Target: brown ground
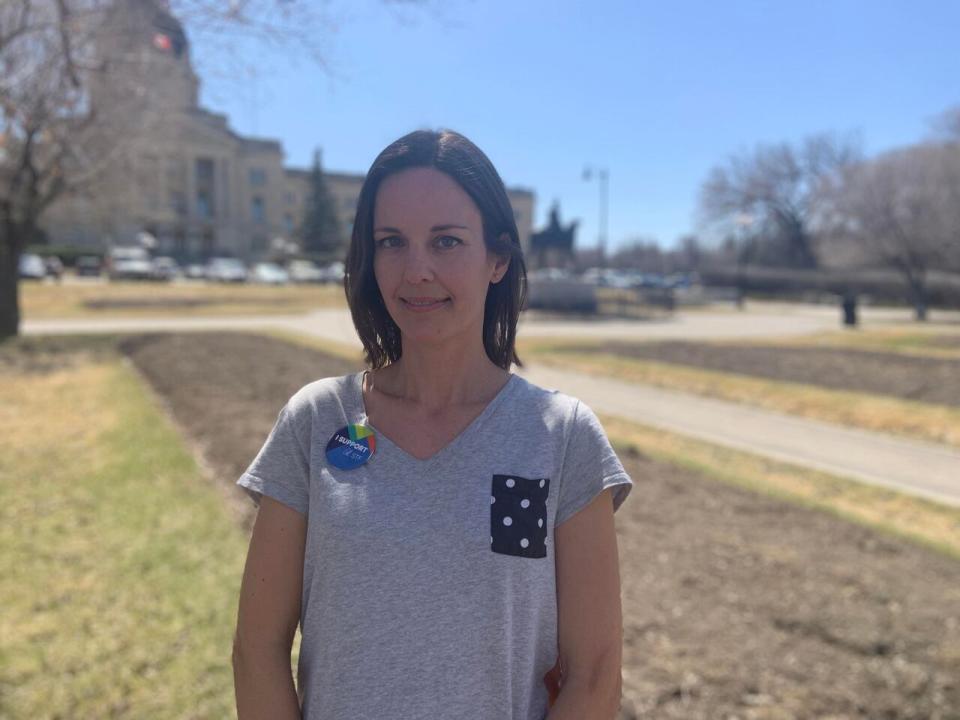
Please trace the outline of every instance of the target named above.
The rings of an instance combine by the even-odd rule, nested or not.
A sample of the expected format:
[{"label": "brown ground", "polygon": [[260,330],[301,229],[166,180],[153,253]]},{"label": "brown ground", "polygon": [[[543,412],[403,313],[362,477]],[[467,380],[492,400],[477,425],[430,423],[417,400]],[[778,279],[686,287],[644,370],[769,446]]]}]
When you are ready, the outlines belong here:
[{"label": "brown ground", "polygon": [[[636,718],[864,718],[894,720],[960,717],[960,562],[833,517],[717,483],[695,473],[624,451],[622,457],[637,486],[617,517],[622,573],[624,620],[624,696],[621,720]],[[259,449],[285,400],[308,381],[357,369],[342,360],[277,340],[250,335],[224,334],[154,335],[124,342],[125,349],[166,400],[182,426],[204,446],[207,456],[223,483],[232,484]]]},{"label": "brown ground", "polygon": [[[885,395],[922,402],[960,407],[960,359],[911,356],[900,354],[837,348],[773,347],[762,345],[744,345],[681,341],[630,343],[612,341],[597,347],[594,351],[707,369],[812,385],[820,387]],[[578,352],[586,352],[582,347],[570,349]]]}]

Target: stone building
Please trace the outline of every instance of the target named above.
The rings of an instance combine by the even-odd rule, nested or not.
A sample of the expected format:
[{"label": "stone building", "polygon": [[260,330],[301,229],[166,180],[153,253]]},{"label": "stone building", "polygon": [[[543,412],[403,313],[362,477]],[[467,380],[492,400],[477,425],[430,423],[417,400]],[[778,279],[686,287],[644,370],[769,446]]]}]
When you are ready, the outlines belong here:
[{"label": "stone building", "polygon": [[[113,74],[106,83],[93,78],[89,84],[94,106],[117,107],[135,97],[145,98],[128,113],[132,126],[117,135],[126,138],[124,146],[103,151],[108,160],[102,179],[82,194],[64,195],[48,209],[41,224],[51,243],[103,248],[109,244],[130,244],[145,230],[157,238],[156,252],[194,261],[216,255],[232,255],[250,262],[264,255],[275,238],[295,239],[295,231],[303,217],[309,189],[309,170],[285,166],[282,144],[277,140],[245,137],[232,130],[226,116],[202,108],[198,101],[199,81],[190,61],[190,47],[182,26],[157,0],[118,0],[99,40],[107,56],[122,58],[126,74],[121,82]],[[364,175],[328,171],[325,176],[336,204],[341,228],[347,236],[353,223],[357,199]],[[508,192],[525,250],[532,230],[534,195],[530,190],[510,188]]]}]

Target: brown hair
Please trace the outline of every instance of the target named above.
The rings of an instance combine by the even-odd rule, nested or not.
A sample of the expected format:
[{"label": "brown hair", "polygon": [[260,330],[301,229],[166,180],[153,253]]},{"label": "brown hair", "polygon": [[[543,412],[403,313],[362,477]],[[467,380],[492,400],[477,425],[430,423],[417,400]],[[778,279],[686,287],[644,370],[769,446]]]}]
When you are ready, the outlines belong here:
[{"label": "brown hair", "polygon": [[508,371],[512,362],[523,367],[515,349],[516,330],[519,313],[526,300],[526,271],[514,214],[503,183],[492,163],[478,147],[461,134],[448,130],[417,130],[393,142],[378,155],[367,174],[359,195],[358,204],[345,266],[344,289],[355,327],[364,347],[366,363],[375,369],[400,359],[402,352],[400,330],[388,313],[374,275],[373,262],[374,251],[373,228],[375,198],[381,182],[387,177],[405,169],[420,167],[434,168],[448,175],[472,198],[482,217],[484,242],[490,253],[511,259],[507,271],[499,282],[490,284],[486,295],[483,325],[483,342],[489,360]]}]

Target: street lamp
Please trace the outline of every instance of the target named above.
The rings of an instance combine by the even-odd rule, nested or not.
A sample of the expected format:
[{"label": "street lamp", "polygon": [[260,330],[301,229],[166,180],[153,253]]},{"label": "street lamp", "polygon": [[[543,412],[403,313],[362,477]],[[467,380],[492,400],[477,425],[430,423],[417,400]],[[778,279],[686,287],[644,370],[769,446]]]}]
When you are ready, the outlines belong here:
[{"label": "street lamp", "polygon": [[[606,267],[607,215],[608,217],[608,177],[609,173],[607,168],[596,168],[599,184],[599,216],[598,239],[598,247],[601,267]],[[582,177],[584,181],[591,181],[594,172],[594,168],[588,164],[584,169]]]}]

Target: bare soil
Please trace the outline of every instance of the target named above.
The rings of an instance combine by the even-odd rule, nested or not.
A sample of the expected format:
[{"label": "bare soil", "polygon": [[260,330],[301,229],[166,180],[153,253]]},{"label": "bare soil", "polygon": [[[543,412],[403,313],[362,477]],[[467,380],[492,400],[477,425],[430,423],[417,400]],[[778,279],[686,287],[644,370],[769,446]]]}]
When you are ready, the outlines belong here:
[{"label": "bare soil", "polygon": [[[624,617],[624,692],[620,720],[639,718],[703,719],[856,718],[903,720],[960,719],[960,561],[819,512],[721,484],[695,472],[658,462],[629,449],[621,449],[621,457],[637,486],[617,516]],[[359,369],[341,359],[275,339],[238,333],[189,334],[131,337],[120,345],[161,395],[182,427],[204,445],[218,479],[230,487],[259,449],[285,400],[308,381]],[[9,362],[7,346],[0,345],[0,364]]]},{"label": "bare soil", "polygon": [[623,357],[643,359],[811,385],[826,388],[885,395],[920,402],[960,407],[960,359],[912,356],[902,354],[839,348],[778,347],[762,345],[676,341],[633,343],[612,341],[590,349],[570,347],[570,351],[607,353]]}]

